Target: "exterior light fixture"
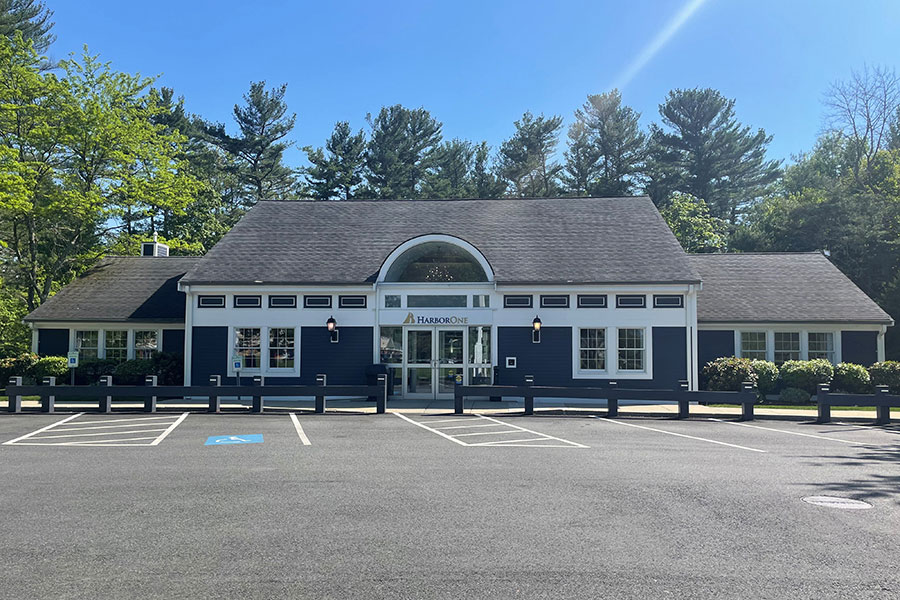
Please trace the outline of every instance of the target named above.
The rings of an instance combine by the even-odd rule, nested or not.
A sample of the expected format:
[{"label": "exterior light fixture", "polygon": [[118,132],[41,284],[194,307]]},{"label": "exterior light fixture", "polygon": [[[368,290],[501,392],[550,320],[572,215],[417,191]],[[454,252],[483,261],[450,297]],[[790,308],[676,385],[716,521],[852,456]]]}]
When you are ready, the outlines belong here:
[{"label": "exterior light fixture", "polygon": [[535,316],[535,317],[532,322],[534,332],[535,331],[540,331],[542,325],[542,321],[540,320],[539,316]]},{"label": "exterior light fixture", "polygon": [[329,332],[331,341],[333,343],[337,343],[339,338],[338,337],[339,333],[336,327],[337,323],[333,316],[332,316],[327,319],[326,324],[327,331]]},{"label": "exterior light fixture", "polygon": [[532,322],[533,331],[532,332],[532,339],[533,343],[540,343],[541,339],[540,334],[542,323],[539,316],[535,316],[534,320]]}]

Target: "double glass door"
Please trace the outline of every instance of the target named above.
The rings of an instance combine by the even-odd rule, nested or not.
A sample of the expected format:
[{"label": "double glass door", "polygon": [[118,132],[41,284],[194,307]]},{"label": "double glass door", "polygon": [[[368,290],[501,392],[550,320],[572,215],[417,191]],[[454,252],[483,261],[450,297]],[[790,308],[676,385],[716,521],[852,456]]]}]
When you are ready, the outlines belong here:
[{"label": "double glass door", "polygon": [[405,330],[406,340],[405,396],[411,398],[438,398],[443,399],[452,398],[457,377],[462,378],[464,374],[465,362],[465,347],[464,330],[460,328],[430,328],[409,328]]}]

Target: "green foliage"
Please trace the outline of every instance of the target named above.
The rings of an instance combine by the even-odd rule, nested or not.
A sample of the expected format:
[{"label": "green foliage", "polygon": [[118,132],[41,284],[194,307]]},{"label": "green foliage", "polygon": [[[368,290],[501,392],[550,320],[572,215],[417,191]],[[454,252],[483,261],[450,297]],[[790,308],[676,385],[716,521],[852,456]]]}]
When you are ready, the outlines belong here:
[{"label": "green foliage", "polygon": [[804,389],[793,387],[787,387],[780,394],[779,403],[787,405],[792,405],[809,404],[811,399],[811,394]]},{"label": "green foliage", "polygon": [[158,376],[158,383],[161,385],[182,385],[184,378],[184,359],[182,354],[178,353],[154,353],[152,359],[154,362],[154,374]]},{"label": "green foliage", "polygon": [[112,373],[114,383],[121,385],[142,385],[146,375],[151,375],[155,374],[155,361],[151,359],[132,359],[120,363],[116,365]]},{"label": "green foliage", "polygon": [[766,161],[766,149],[772,138],[761,129],[753,133],[749,127],[741,125],[734,115],[734,100],[725,98],[717,90],[696,88],[687,90],[676,89],[670,92],[659,110],[663,126],[651,124],[649,177],[651,181],[648,187],[655,202],[662,205],[676,190],[705,200],[713,216],[733,224],[749,205],[766,194],[768,187],[779,178],[779,161]]},{"label": "green foliage", "polygon": [[704,389],[719,391],[740,391],[744,382],[757,384],[757,376],[749,359],[734,357],[722,357],[706,364],[701,371],[701,379]]},{"label": "green foliage", "polygon": [[886,361],[884,362],[876,363],[869,367],[869,372],[871,379],[871,384],[874,386],[884,385],[888,386],[892,394],[900,394],[900,362],[896,361]]},{"label": "green foliage", "polygon": [[841,363],[834,366],[834,374],[831,385],[832,391],[842,391],[847,393],[856,394],[871,393],[872,389],[870,375],[867,369],[861,365],[850,363]]},{"label": "green foliage", "polygon": [[525,112],[522,118],[514,123],[516,130],[513,136],[502,144],[499,152],[498,175],[508,182],[510,194],[517,197],[551,197],[559,192],[559,180],[563,167],[553,160],[563,119],[559,116],[545,117],[540,114],[537,118],[530,112]]},{"label": "green foliage", "polygon": [[[2,278],[0,278],[0,357],[14,356],[29,351],[31,340],[31,334],[29,330],[21,321],[28,311],[23,297],[19,291],[13,287],[4,285]],[[5,383],[0,379],[0,385]]]},{"label": "green foliage", "polygon": [[685,251],[693,253],[712,252],[724,250],[726,226],[725,222],[711,215],[708,207],[704,201],[687,194],[675,193],[667,205],[662,208],[660,212]]},{"label": "green foliage", "polygon": [[815,359],[807,361],[785,361],[780,368],[781,380],[784,388],[799,388],[810,394],[816,393],[818,384],[829,384],[834,376],[834,369],[829,361],[822,359]]},{"label": "green foliage", "polygon": [[757,378],[757,385],[759,393],[764,399],[766,395],[775,393],[779,386],[780,381],[779,379],[780,373],[776,364],[772,362],[761,360],[751,360],[751,367]]},{"label": "green foliage", "polygon": [[0,358],[0,385],[5,387],[11,377],[20,376],[31,381],[32,375],[32,369],[34,365],[40,357],[27,351],[18,355],[4,358]]},{"label": "green foliage", "polygon": [[442,138],[442,124],[423,108],[409,109],[399,105],[383,107],[375,118],[368,114],[367,119],[372,131],[367,148],[366,163],[368,170],[366,176],[368,188],[366,192],[370,197],[392,199],[420,198],[427,172],[434,166]]},{"label": "green foliage", "polygon": [[349,200],[354,197],[359,185],[363,180],[363,171],[365,164],[366,138],[363,131],[353,134],[347,121],[341,121],[336,124],[333,133],[326,142],[325,149],[308,147],[303,148],[312,166],[304,169],[305,177],[312,197],[319,200],[330,200],[334,199]]},{"label": "green foliage", "polygon": [[31,368],[31,375],[36,383],[42,382],[45,377],[56,377],[58,384],[66,383],[66,379],[69,374],[68,362],[66,357],[53,356],[49,356],[38,359]]},{"label": "green foliage", "polygon": [[51,19],[53,15],[53,11],[46,8],[44,2],[37,0],[0,0],[0,35],[12,39],[16,32],[20,32],[24,39],[33,43],[35,50],[40,53],[44,52],[55,40],[56,36],[50,32],[55,24]]},{"label": "green foliage", "polygon": [[607,196],[626,196],[632,193],[636,179],[640,174],[646,154],[646,135],[641,131],[639,123],[640,114],[629,107],[622,105],[620,92],[615,89],[605,94],[589,95],[584,105],[575,112],[575,121],[568,131],[569,143],[566,157],[566,173],[562,176],[567,190],[574,195],[598,197]]},{"label": "green foliage", "polygon": [[75,381],[76,385],[97,385],[102,376],[113,375],[116,368],[121,362],[117,360],[105,359],[94,359],[80,362],[79,366],[75,370]]}]

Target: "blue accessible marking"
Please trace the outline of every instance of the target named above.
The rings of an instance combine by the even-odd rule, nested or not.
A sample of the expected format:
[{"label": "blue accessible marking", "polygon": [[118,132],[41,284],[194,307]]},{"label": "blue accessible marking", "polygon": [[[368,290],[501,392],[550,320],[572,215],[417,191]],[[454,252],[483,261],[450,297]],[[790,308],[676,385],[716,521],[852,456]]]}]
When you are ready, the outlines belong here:
[{"label": "blue accessible marking", "polygon": [[204,445],[225,445],[240,444],[263,443],[263,434],[242,434],[240,435],[228,435],[210,436],[207,440]]}]

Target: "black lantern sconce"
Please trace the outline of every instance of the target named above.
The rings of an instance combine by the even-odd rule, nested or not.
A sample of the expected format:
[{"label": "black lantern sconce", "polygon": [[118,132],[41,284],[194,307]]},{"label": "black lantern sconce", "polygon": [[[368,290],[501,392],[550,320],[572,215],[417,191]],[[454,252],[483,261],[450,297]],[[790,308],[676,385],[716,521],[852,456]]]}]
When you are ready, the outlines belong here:
[{"label": "black lantern sconce", "polygon": [[533,343],[540,343],[541,340],[540,335],[542,323],[539,316],[535,316],[534,320],[532,322],[533,331],[532,332],[532,339]]},{"label": "black lantern sconce", "polygon": [[339,333],[337,329],[337,323],[333,316],[332,316],[327,319],[326,324],[326,328],[330,335],[330,341],[333,343],[337,343],[339,339]]}]

